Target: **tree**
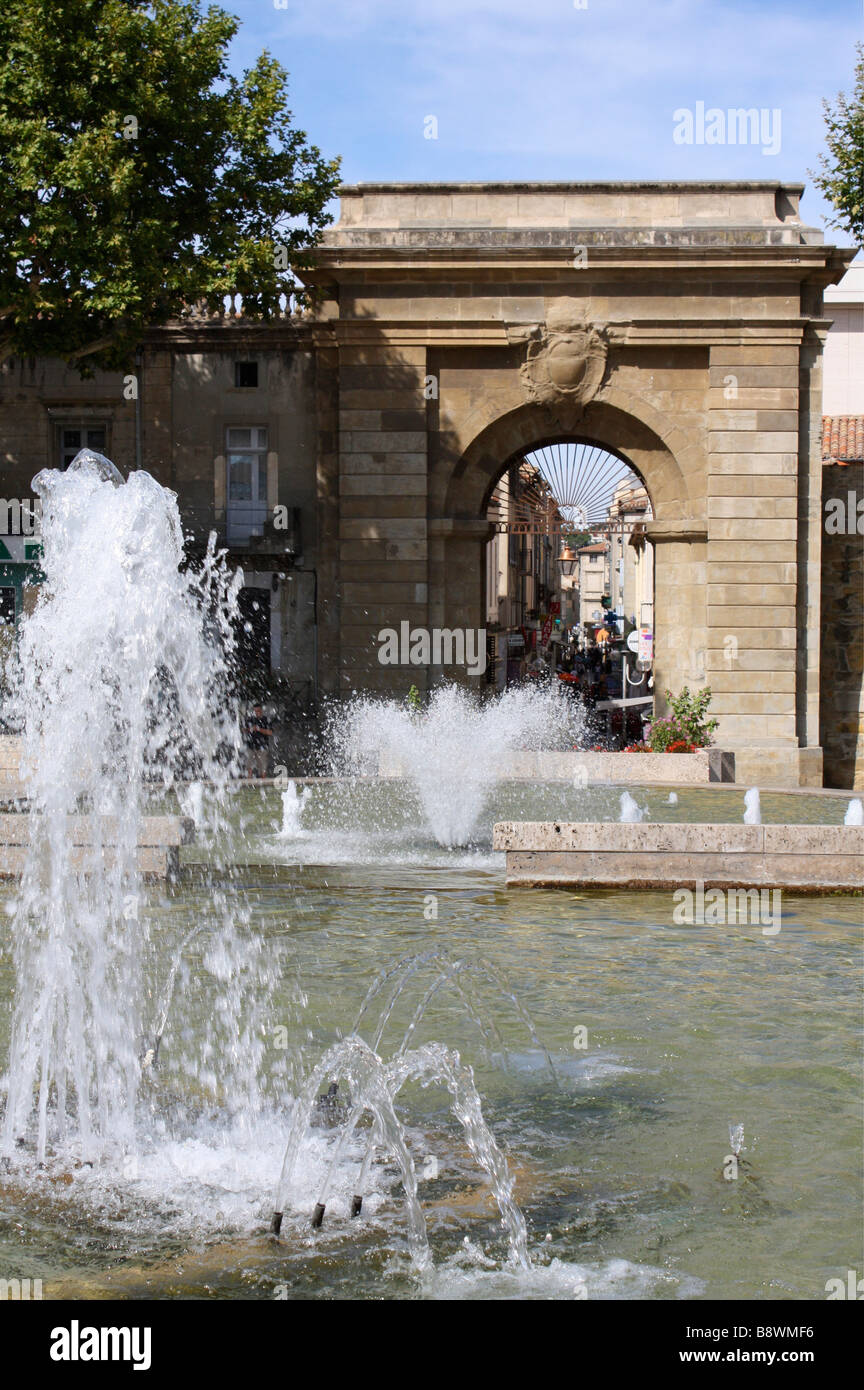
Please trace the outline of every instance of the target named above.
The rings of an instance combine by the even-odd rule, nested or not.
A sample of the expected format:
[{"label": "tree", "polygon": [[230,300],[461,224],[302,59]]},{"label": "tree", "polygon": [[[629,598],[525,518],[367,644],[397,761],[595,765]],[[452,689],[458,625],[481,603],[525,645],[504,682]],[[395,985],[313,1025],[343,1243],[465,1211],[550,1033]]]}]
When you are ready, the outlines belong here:
[{"label": "tree", "polygon": [[215,5],[202,12],[199,0],[4,0],[0,10],[0,359],[13,355],[53,355],[77,364],[82,372],[125,365],[147,326],[178,316],[197,303],[221,311],[225,294],[242,294],[244,316],[267,319],[280,311],[280,296],[304,293],[291,271],[306,266],[323,229],[332,219],[325,209],[338,184],[338,160],[327,160],[290,121],[286,71],[266,52],[239,78],[227,72],[228,49],[239,23]]},{"label": "tree", "polygon": [[838,94],[835,107],[824,101],[827,153],[820,156],[821,173],[810,172],[815,184],[835,209],[837,216],[827,223],[850,233],[858,247],[864,246],[864,43],[856,44],[857,57],[854,92],[851,102],[842,92]]}]

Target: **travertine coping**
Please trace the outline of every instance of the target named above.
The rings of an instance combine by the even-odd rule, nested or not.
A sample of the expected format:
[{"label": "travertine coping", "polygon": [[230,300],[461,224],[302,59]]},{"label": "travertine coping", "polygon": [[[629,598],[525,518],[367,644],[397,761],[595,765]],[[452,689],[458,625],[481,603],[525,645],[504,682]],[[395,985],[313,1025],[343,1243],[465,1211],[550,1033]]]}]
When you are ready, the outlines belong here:
[{"label": "travertine coping", "polygon": [[[167,815],[142,818],[139,828],[137,855],[138,869],[145,877],[162,879],[175,875],[179,868],[179,847],[193,841],[195,827],[193,819]],[[68,816],[66,833],[73,848],[69,865],[77,872],[87,872],[93,867],[94,853],[104,867],[111,867],[115,861],[116,821],[108,817]],[[35,817],[27,813],[0,814],[0,878],[18,877],[24,872]]]},{"label": "travertine coping", "polygon": [[494,825],[493,848],[497,850],[555,850],[620,852],[641,851],[653,852],[722,853],[758,852],[816,854],[823,853],[864,854],[864,827],[853,826],[773,825],[674,823],[572,822],[499,822]]},{"label": "travertine coping", "polygon": [[[531,752],[515,749],[504,753],[495,761],[498,776],[515,780],[525,779],[551,782],[560,781],[582,785],[640,785],[657,784],[694,785],[720,782],[735,783],[735,755],[726,751],[712,748],[689,754],[636,754],[582,751],[562,752]],[[405,761],[383,752],[379,759],[378,775],[387,778],[406,777],[411,769]]]},{"label": "travertine coping", "polygon": [[864,827],[795,825],[595,823],[547,822],[498,822],[493,829],[493,848],[506,853],[508,885],[640,888],[675,888],[698,881],[711,886],[771,886],[803,892],[847,891],[864,889]]},{"label": "travertine coping", "polygon": [[[137,843],[141,847],[175,848],[190,843],[194,837],[195,824],[191,818],[167,815],[141,818]],[[94,816],[67,816],[66,834],[71,844],[84,847],[96,844],[111,845],[117,842],[116,821],[108,817],[101,817],[98,824]],[[0,814],[0,845],[27,846],[29,842],[34,817],[29,814]]]},{"label": "travertine coping", "polygon": [[[179,871],[179,850],[175,847],[139,846],[137,852],[137,866],[140,873],[147,879],[165,879],[176,876]],[[23,845],[0,844],[0,879],[19,878],[25,870],[28,851]],[[93,851],[84,846],[76,846],[69,859],[69,867],[77,873],[87,873],[93,870]],[[115,851],[109,846],[98,851],[100,867],[111,869],[115,861]]]}]

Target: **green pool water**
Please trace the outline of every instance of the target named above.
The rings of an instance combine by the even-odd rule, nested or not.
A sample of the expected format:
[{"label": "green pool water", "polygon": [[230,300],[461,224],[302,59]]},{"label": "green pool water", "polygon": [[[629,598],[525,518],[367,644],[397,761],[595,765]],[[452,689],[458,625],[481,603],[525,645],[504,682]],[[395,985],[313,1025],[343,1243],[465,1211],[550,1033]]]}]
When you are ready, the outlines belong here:
[{"label": "green pool water", "polygon": [[[405,788],[371,784],[316,787],[294,838],[281,838],[279,793],[246,789],[234,798],[231,831],[220,844],[230,866],[215,874],[206,834],[188,850],[180,883],[148,889],[153,948],[146,970],[155,999],[176,950],[191,930],[154,1077],[142,1099],[141,1152],[94,1166],[0,1171],[0,1275],[43,1279],[44,1297],[332,1298],[821,1299],[827,1281],[861,1265],[861,899],[782,897],[782,930],[769,938],[756,926],[688,926],[674,923],[672,894],[504,890],[503,859],[489,849],[491,822],[516,814],[616,820],[616,792],[509,786],[500,789],[469,847],[446,852],[425,837]],[[313,1062],[350,1030],[366,991],[380,972],[403,957],[438,948],[455,960],[483,961],[507,989],[476,977],[473,1020],[454,989],[442,988],[430,1001],[413,1041],[443,1041],[472,1066],[487,1121],[510,1163],[529,1233],[530,1271],[509,1267],[499,1219],[440,1088],[406,1087],[398,1107],[420,1176],[432,1264],[419,1273],[408,1259],[402,1198],[392,1164],[377,1163],[360,1220],[347,1215],[362,1150],[352,1147],[340,1166],[321,1231],[308,1224],[337,1131],[311,1129],[279,1244],[266,1234],[294,1096]],[[204,1055],[237,976],[220,965],[218,940],[227,920],[251,953],[240,1005],[250,1024],[229,1042],[239,1055]],[[633,793],[652,819],[741,819],[742,790],[681,791],[675,807],[661,789]],[[764,819],[842,821],[845,800],[763,796]],[[382,1056],[396,1050],[432,977],[420,971],[397,1002],[381,1042]],[[6,1058],[12,973],[5,925],[0,994],[0,1057]],[[248,1074],[252,1052],[259,1085],[249,1106],[223,1077]],[[729,1178],[730,1126],[741,1126],[744,1135],[737,1178]],[[526,1012],[552,1060],[554,1076],[524,1022]],[[0,886],[0,913],[15,893]]]}]

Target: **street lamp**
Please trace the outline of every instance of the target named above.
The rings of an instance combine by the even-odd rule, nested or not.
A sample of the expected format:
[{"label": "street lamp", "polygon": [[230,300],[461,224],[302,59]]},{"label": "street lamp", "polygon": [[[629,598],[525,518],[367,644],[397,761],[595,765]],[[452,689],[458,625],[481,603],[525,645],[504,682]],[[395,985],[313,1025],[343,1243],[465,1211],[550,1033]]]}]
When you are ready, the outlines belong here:
[{"label": "street lamp", "polygon": [[558,559],[559,564],[561,568],[562,576],[567,577],[571,577],[575,574],[578,563],[578,557],[575,551],[570,546],[565,544],[562,549]]}]

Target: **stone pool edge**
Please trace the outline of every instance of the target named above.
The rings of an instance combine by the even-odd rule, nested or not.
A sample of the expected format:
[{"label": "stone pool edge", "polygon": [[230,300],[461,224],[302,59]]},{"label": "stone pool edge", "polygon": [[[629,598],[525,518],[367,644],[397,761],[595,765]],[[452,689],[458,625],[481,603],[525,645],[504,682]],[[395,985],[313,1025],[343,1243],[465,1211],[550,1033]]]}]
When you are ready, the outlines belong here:
[{"label": "stone pool edge", "polygon": [[776,888],[811,894],[864,892],[864,826],[585,822],[496,822],[493,831],[493,850],[506,853],[506,886],[623,889],[672,889],[692,885],[727,888]]}]

